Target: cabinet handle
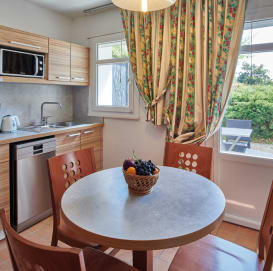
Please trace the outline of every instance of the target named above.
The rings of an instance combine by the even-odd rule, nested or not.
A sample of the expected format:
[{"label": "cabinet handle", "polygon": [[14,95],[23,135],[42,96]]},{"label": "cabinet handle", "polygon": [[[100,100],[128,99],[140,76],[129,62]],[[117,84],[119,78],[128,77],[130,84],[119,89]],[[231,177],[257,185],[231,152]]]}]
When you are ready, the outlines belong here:
[{"label": "cabinet handle", "polygon": [[76,133],[74,134],[70,134],[66,136],[68,137],[72,138],[70,137],[76,137],[82,135],[80,133]]},{"label": "cabinet handle", "polygon": [[86,79],[82,77],[72,77],[72,80],[83,81]]},{"label": "cabinet handle", "polygon": [[10,45],[11,44],[19,45],[32,48],[41,49],[41,47],[39,46],[37,46],[25,43],[13,41],[9,41]]},{"label": "cabinet handle", "polygon": [[84,131],[83,134],[90,134],[94,133],[94,131]]},{"label": "cabinet handle", "polygon": [[70,80],[70,77],[60,76],[56,76],[57,79]]}]

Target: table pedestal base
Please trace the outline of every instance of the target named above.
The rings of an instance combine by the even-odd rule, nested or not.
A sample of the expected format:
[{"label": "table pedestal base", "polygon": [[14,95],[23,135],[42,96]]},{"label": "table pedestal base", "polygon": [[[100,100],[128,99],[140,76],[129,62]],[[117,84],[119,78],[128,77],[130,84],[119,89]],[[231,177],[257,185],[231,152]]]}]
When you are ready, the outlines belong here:
[{"label": "table pedestal base", "polygon": [[133,266],[141,271],[153,271],[153,251],[133,251]]}]

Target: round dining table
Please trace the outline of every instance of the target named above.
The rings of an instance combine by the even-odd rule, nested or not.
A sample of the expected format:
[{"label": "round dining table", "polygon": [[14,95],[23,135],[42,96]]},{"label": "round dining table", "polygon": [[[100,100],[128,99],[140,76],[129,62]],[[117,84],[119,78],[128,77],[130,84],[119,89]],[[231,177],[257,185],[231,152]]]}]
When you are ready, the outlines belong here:
[{"label": "round dining table", "polygon": [[158,250],[181,246],[197,240],[212,232],[221,222],[224,214],[225,204],[225,197],[220,188],[213,182],[195,173],[171,167],[160,167],[160,175],[157,183],[150,194],[139,196],[129,191],[122,172],[122,168],[118,167],[96,172],[81,179],[69,187],[64,194],[61,201],[61,218],[71,229],[84,238],[96,243],[114,248],[133,250],[133,266],[142,271],[153,271],[153,250]]}]

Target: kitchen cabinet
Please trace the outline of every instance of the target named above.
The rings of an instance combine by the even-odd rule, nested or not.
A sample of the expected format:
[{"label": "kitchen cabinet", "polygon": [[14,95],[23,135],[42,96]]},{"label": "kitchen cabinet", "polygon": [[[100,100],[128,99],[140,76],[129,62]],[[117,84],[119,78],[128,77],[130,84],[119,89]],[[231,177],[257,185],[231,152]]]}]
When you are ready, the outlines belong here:
[{"label": "kitchen cabinet", "polygon": [[88,128],[68,133],[56,135],[56,155],[61,155],[70,152],[93,147],[94,149],[96,164],[96,170],[103,170],[103,140],[102,127],[96,127],[94,128]]},{"label": "kitchen cabinet", "polygon": [[[5,209],[8,221],[9,221],[10,215],[10,182],[9,177],[10,179],[9,162],[9,144],[4,144],[6,145],[0,145],[0,209],[4,208]],[[2,226],[0,222],[0,231],[2,230]]]},{"label": "kitchen cabinet", "polygon": [[90,48],[76,44],[50,38],[3,26],[0,26],[0,46],[5,48],[8,47],[30,51],[39,52],[45,54],[46,64],[46,73],[45,78],[22,77],[18,76],[0,76],[0,82],[11,82],[22,83],[43,84],[67,85],[82,86],[89,86],[90,64]]},{"label": "kitchen cabinet", "polygon": [[59,134],[55,136],[56,140],[56,156],[61,155],[69,152],[74,151],[80,150],[81,146],[80,147],[81,141],[81,132],[80,130],[78,131],[61,134]]},{"label": "kitchen cabinet", "polygon": [[98,170],[102,170],[103,168],[103,132],[101,127],[96,127],[98,128],[94,128],[83,130],[82,129],[81,136],[81,149],[84,149],[93,147],[94,149],[96,165],[96,169]]},{"label": "kitchen cabinet", "polygon": [[48,78],[49,80],[58,81],[70,81],[71,79],[71,52],[70,47],[71,47],[70,43],[63,41],[53,39],[49,39],[49,44],[48,65]]},{"label": "kitchen cabinet", "polygon": [[77,82],[88,83],[89,81],[89,59],[90,49],[87,47],[71,43],[71,81],[73,82]]},{"label": "kitchen cabinet", "polygon": [[3,26],[0,26],[0,45],[6,47],[10,47],[20,49],[44,53],[48,53],[48,38],[46,37],[18,30]]}]

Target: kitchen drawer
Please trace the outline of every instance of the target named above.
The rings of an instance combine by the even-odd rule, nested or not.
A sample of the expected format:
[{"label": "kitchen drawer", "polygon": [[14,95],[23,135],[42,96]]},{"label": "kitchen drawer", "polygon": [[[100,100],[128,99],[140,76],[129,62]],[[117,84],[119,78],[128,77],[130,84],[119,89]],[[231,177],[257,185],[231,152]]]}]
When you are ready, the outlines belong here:
[{"label": "kitchen drawer", "polygon": [[9,144],[3,144],[5,145],[0,145],[0,163],[3,162],[9,161]]},{"label": "kitchen drawer", "polygon": [[79,131],[75,131],[77,132],[73,132],[57,135],[55,136],[56,140],[56,149],[57,155],[60,155],[69,152],[73,151],[80,150],[81,138],[81,132]]},{"label": "kitchen drawer", "polygon": [[96,142],[94,141],[102,140],[102,128],[100,127],[96,127],[98,128],[92,128],[84,130],[82,130],[81,141],[81,145],[87,144],[91,142]]},{"label": "kitchen drawer", "polygon": [[[6,212],[6,215],[9,222],[10,214],[10,199],[9,180],[9,162],[3,162],[5,163],[0,163],[0,209],[4,208]],[[0,222],[0,231],[2,230],[2,226]]]},{"label": "kitchen drawer", "polygon": [[47,53],[48,53],[48,38],[46,37],[18,30],[17,30],[3,26],[0,26],[0,45],[10,47],[21,49],[38,52]]}]

